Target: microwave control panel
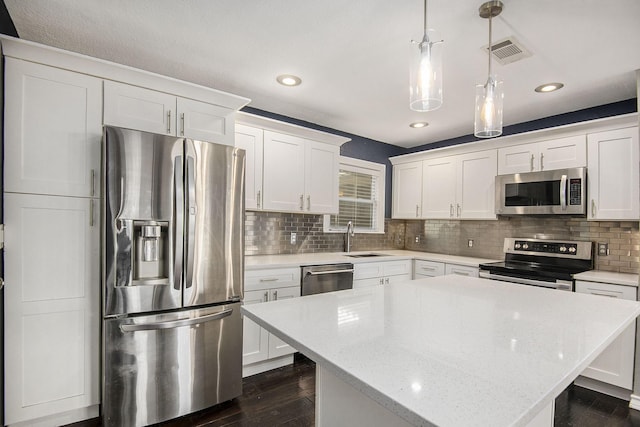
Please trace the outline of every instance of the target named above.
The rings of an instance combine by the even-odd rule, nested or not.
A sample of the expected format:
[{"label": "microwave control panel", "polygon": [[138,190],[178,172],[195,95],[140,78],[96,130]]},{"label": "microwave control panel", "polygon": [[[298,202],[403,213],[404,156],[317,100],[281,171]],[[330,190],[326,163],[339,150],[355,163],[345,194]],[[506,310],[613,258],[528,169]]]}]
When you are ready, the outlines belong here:
[{"label": "microwave control panel", "polygon": [[582,178],[573,178],[569,180],[569,205],[582,205]]}]

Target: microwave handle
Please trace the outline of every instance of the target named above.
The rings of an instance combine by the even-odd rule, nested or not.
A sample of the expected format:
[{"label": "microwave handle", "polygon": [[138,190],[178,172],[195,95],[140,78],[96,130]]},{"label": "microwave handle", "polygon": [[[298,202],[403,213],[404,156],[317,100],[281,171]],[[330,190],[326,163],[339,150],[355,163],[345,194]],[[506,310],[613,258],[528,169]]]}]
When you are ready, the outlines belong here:
[{"label": "microwave handle", "polygon": [[560,202],[561,208],[562,210],[566,210],[567,206],[567,175],[562,175],[560,183]]}]

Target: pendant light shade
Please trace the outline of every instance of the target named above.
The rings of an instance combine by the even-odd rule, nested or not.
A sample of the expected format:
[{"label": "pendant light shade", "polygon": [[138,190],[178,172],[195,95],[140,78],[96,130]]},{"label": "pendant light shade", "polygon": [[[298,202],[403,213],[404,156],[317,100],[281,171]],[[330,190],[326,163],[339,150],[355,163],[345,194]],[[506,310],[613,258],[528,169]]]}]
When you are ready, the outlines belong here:
[{"label": "pendant light shade", "polygon": [[434,110],[440,107],[443,101],[442,78],[442,40],[439,40],[434,30],[427,30],[427,0],[424,1],[424,32],[421,42],[411,41],[410,66],[410,109],[416,111],[424,112]]},{"label": "pendant light shade", "polygon": [[492,74],[491,62],[492,50],[491,52],[492,40],[492,17],[499,15],[502,10],[503,4],[499,1],[490,1],[483,4],[479,10],[479,15],[483,18],[489,18],[489,48],[488,77],[485,84],[476,85],[475,109],[474,130],[474,135],[479,138],[488,138],[500,136],[502,133],[503,119],[503,100],[504,94],[502,81],[498,81],[496,76]]}]

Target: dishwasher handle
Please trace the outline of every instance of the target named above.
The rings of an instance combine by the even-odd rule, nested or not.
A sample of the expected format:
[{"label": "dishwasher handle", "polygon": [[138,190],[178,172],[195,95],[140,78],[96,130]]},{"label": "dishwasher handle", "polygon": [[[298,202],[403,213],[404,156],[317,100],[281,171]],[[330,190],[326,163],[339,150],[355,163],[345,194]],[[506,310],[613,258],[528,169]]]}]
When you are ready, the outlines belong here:
[{"label": "dishwasher handle", "polygon": [[354,269],[352,268],[350,269],[329,270],[323,271],[308,271],[307,270],[306,275],[313,275],[311,276],[320,275],[332,274],[343,273],[353,273]]}]

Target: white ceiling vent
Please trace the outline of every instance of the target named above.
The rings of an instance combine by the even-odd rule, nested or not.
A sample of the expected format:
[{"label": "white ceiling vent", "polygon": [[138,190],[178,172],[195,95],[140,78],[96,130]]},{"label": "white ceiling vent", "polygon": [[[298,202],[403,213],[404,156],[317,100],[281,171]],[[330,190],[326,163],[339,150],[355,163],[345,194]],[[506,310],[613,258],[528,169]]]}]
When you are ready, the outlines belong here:
[{"label": "white ceiling vent", "polygon": [[[531,56],[532,55],[515,37],[511,36],[493,43],[492,48],[493,58],[502,65],[505,65]],[[488,52],[488,44],[482,47],[484,51]]]}]

